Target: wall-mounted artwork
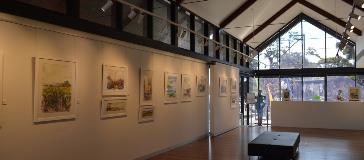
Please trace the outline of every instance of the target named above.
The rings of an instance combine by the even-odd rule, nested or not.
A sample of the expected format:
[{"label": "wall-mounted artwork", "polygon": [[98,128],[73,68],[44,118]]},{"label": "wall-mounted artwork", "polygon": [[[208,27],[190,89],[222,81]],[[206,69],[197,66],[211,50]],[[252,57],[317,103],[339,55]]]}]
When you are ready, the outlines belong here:
[{"label": "wall-mounted artwork", "polygon": [[182,76],[182,82],[181,80],[182,84],[182,101],[192,101],[192,76],[184,74]]},{"label": "wall-mounted artwork", "polygon": [[230,107],[233,109],[237,107],[239,101],[237,96],[231,96],[231,102]]},{"label": "wall-mounted artwork", "polygon": [[139,108],[139,123],[141,123],[150,122],[154,120],[154,107],[152,106],[143,106]]},{"label": "wall-mounted artwork", "polygon": [[33,121],[35,122],[50,121],[68,119],[73,119],[77,117],[76,110],[76,106],[75,102],[76,96],[76,62],[61,60],[57,60],[41,58],[33,58],[35,67],[34,92],[34,114]]},{"label": "wall-mounted artwork", "polygon": [[228,79],[220,77],[219,80],[219,96],[223,97],[227,96],[227,89],[228,83]]},{"label": "wall-mounted artwork", "polygon": [[126,109],[127,111],[127,99],[124,97],[108,97],[102,99],[101,112],[100,114],[102,119],[103,118],[120,117],[124,117],[127,116]]},{"label": "wall-mounted artwork", "polygon": [[237,92],[238,84],[237,79],[235,78],[231,78],[231,91],[232,93],[236,93]]},{"label": "wall-mounted artwork", "polygon": [[350,87],[349,90],[349,101],[360,101],[360,88],[358,87]]},{"label": "wall-mounted artwork", "polygon": [[153,71],[151,70],[141,69],[140,76],[140,105],[153,105]]},{"label": "wall-mounted artwork", "polygon": [[127,95],[128,75],[128,71],[127,67],[121,67],[113,66],[103,65],[103,73],[102,71],[103,76],[102,83],[103,83],[103,87],[102,89],[103,95],[108,96],[118,96]]},{"label": "wall-mounted artwork", "polygon": [[207,92],[207,80],[206,76],[197,76],[196,80],[197,84],[196,82],[197,90],[197,96],[200,97],[206,96]]},{"label": "wall-mounted artwork", "polygon": [[178,87],[178,74],[166,73],[165,74],[165,97],[166,103],[176,103],[178,98],[177,85]]}]

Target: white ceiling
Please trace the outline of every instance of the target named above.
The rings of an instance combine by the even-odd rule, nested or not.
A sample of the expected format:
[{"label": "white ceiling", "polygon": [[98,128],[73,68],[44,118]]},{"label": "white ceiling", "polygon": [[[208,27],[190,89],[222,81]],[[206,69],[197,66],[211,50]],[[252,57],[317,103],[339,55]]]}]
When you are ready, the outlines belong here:
[{"label": "white ceiling", "polygon": [[[242,40],[248,35],[276,13],[292,0],[258,0],[244,12],[237,17],[224,28],[225,31],[239,39]],[[255,47],[257,46],[276,32],[287,23],[299,14],[303,13],[307,15],[334,30],[340,33],[344,31],[344,27],[342,27],[312,10],[298,3],[297,3],[264,29],[247,42],[250,46]],[[185,0],[182,5],[193,12],[212,23],[218,26],[223,20],[240,6],[248,0],[213,0],[203,1],[196,3],[187,3],[197,0]],[[342,18],[345,22],[351,10],[351,6],[341,0],[306,0],[309,2],[339,18]],[[364,31],[364,18],[359,21],[352,19],[351,23],[361,30]],[[364,16],[364,12],[357,9],[354,11],[360,15]],[[355,42],[358,36],[350,33],[353,41]]]}]

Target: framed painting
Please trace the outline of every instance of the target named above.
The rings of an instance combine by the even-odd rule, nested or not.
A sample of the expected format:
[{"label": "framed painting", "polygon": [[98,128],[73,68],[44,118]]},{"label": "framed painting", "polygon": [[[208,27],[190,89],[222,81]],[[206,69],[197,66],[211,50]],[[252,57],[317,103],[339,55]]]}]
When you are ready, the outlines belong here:
[{"label": "framed painting", "polygon": [[165,94],[165,103],[177,103],[178,97],[178,93],[177,89],[178,85],[178,74],[170,73],[165,73],[165,91],[164,96]]},{"label": "framed painting", "polygon": [[239,100],[237,96],[231,96],[231,100],[230,107],[233,109],[237,107]]},{"label": "framed painting", "polygon": [[127,67],[123,67],[113,66],[103,65],[102,70],[102,94],[105,96],[125,96],[127,95],[128,77],[128,71]]},{"label": "framed painting", "polygon": [[33,122],[52,121],[57,120],[72,119],[76,118],[77,114],[76,103],[76,74],[77,66],[76,62],[63,60],[59,60],[40,58],[33,58],[35,74],[34,72],[34,91]]},{"label": "framed painting", "polygon": [[144,69],[142,68],[140,72],[140,105],[153,105],[153,72],[152,70]]},{"label": "framed painting", "polygon": [[196,78],[197,94],[195,94],[199,97],[201,97],[206,96],[207,92],[207,77],[205,76],[197,76]]},{"label": "framed painting", "polygon": [[124,97],[107,97],[102,99],[101,110],[101,114],[100,112],[101,118],[124,117],[128,116],[127,115],[127,99]]},{"label": "framed painting", "polygon": [[154,107],[152,106],[143,106],[139,108],[139,123],[142,123],[154,121]]},{"label": "framed painting", "polygon": [[222,97],[226,97],[227,95],[227,90],[228,80],[225,78],[220,77],[219,80],[219,96]]},{"label": "framed painting", "polygon": [[192,101],[192,76],[186,74],[182,74],[181,78],[182,80],[181,79],[182,85],[181,85],[182,87],[182,101],[187,102]]},{"label": "framed painting", "polygon": [[360,88],[358,87],[350,87],[349,90],[349,101],[360,101]]},{"label": "framed painting", "polygon": [[232,93],[236,93],[237,91],[238,86],[237,79],[235,78],[231,78],[231,91]]}]

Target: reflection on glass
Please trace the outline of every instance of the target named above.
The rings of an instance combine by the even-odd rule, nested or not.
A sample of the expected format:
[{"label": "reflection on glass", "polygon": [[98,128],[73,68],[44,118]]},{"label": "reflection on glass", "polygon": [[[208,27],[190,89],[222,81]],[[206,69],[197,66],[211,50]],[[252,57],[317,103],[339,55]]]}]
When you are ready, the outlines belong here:
[{"label": "reflection on glass", "polygon": [[[178,37],[178,47],[183,48],[189,50],[190,48],[190,32],[186,31],[185,29],[179,28],[178,29],[177,35]],[[189,12],[187,15],[187,12],[181,9],[179,9],[178,12],[178,24],[186,28],[190,28],[190,19]]]},{"label": "reflection on glass", "polygon": [[300,77],[291,77],[289,78],[281,78],[281,90],[288,89],[290,92],[290,100],[293,101],[301,101],[302,99],[302,78]]},{"label": "reflection on glass", "polygon": [[[167,22],[158,18],[153,17],[153,39],[159,41],[169,44],[171,43],[171,37],[170,28],[170,24]],[[154,13],[168,19],[170,19],[170,9],[169,5],[166,1],[160,0],[154,0],[153,7],[153,13]]]},{"label": "reflection on glass", "polygon": [[348,96],[349,88],[350,87],[355,87],[355,76],[327,76],[327,101],[338,101],[337,98],[337,96],[340,89],[342,91],[343,101],[348,101],[349,99],[349,94]]},{"label": "reflection on glass", "polygon": [[325,101],[325,78],[323,77],[303,77],[303,101]]},{"label": "reflection on glass", "polygon": [[[123,30],[127,32],[135,34],[135,35],[144,36],[145,34],[146,29],[145,28],[147,14],[140,14],[140,12],[139,11],[134,9],[132,10],[129,6],[123,5],[123,9],[122,20]],[[144,0],[127,0],[128,2],[133,4],[142,8],[145,8],[145,4],[146,4]]]},{"label": "reflection on glass", "polygon": [[[195,38],[195,52],[202,54],[203,54],[204,50],[204,45],[205,41],[204,38],[196,35]],[[198,34],[202,35],[204,34],[203,31],[204,28],[203,21],[196,17],[195,22],[195,30]]]}]

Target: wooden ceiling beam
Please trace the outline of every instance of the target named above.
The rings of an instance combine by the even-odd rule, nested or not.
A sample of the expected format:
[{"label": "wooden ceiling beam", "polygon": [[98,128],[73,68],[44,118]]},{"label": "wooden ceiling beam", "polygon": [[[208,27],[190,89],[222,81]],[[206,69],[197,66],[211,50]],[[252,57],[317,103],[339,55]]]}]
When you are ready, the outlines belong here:
[{"label": "wooden ceiling beam", "polygon": [[230,23],[237,17],[240,15],[256,2],[258,0],[248,0],[238,8],[224,19],[220,24],[220,28],[224,28],[225,27]]},{"label": "wooden ceiling beam", "polygon": [[[337,17],[326,11],[305,0],[295,0],[297,1],[304,6],[314,11],[327,18],[341,26],[345,28],[346,24],[346,22]],[[362,31],[355,27],[353,32],[358,35],[360,36],[362,35]]]},{"label": "wooden ceiling beam", "polygon": [[263,30],[275,20],[288,10],[298,2],[299,1],[293,0],[290,2],[285,6],[281,9],[275,14],[266,21],[255,30],[252,32],[247,36],[243,39],[244,44],[245,43],[247,42],[256,35]]},{"label": "wooden ceiling beam", "polygon": [[[352,6],[354,2],[352,1],[354,0],[341,0]],[[362,11],[363,13],[364,11],[364,9],[359,6],[356,5],[356,8]]]}]

